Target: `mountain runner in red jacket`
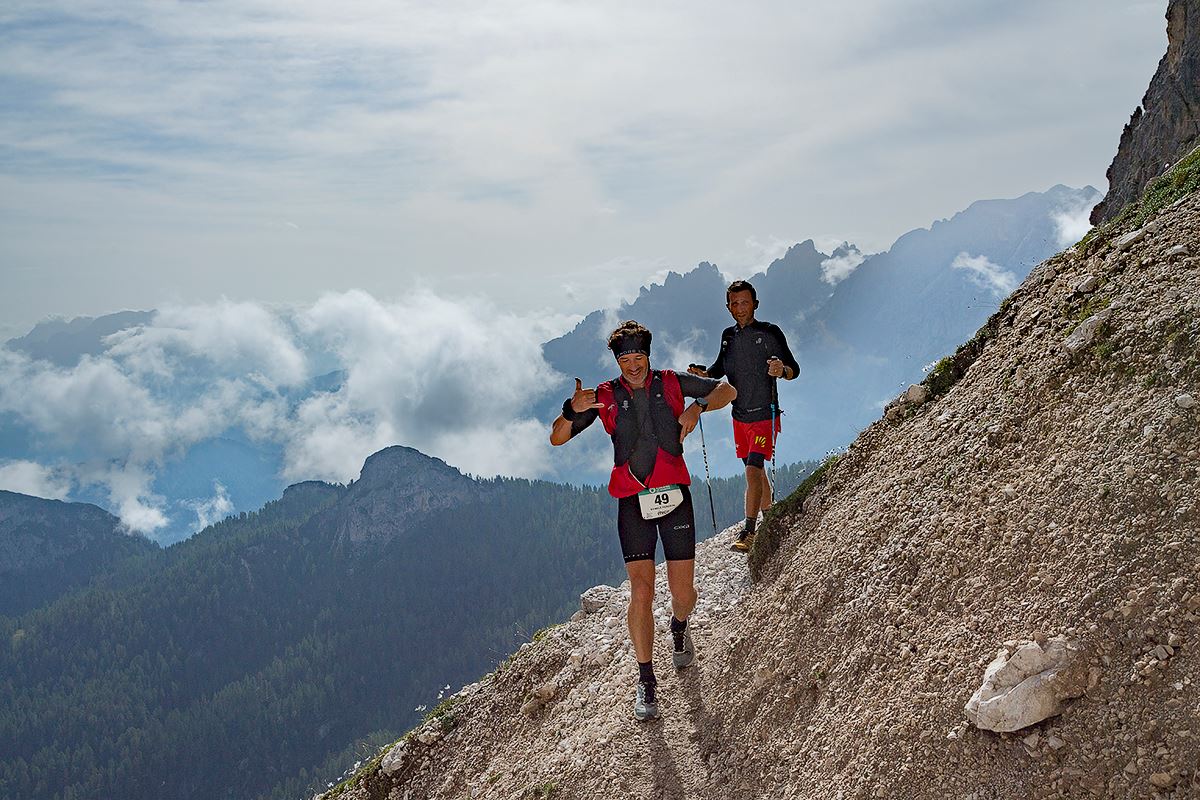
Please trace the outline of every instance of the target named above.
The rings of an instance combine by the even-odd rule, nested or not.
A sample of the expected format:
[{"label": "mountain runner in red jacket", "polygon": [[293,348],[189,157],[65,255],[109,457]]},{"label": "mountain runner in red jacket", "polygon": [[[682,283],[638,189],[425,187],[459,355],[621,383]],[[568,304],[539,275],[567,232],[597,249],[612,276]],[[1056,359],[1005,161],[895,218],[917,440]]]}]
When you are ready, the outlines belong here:
[{"label": "mountain runner in red jacket", "polygon": [[[690,491],[690,475],[683,458],[683,442],[705,410],[720,409],[733,400],[737,393],[728,382],[650,368],[651,331],[630,320],[613,331],[608,342],[622,375],[593,388],[585,388],[577,377],[574,394],[564,402],[562,414],[553,422],[550,440],[554,446],[562,445],[600,418],[614,445],[614,463],[607,489],[618,501],[618,530],[631,590],[626,620],[640,671],[634,706],[635,718],[644,721],[658,716],[653,658],[655,553],[658,538],[662,539],[672,606],[673,664],[679,670],[691,664],[695,656],[688,621],[698,599],[694,583],[695,528]],[[685,398],[696,398],[685,409]]]}]

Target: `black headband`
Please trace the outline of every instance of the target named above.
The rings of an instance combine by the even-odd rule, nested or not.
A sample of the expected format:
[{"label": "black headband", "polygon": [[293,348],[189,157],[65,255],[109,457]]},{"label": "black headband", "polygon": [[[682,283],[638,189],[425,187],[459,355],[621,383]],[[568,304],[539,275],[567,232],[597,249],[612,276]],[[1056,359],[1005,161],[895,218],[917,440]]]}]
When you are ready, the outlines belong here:
[{"label": "black headband", "polygon": [[648,358],[650,354],[650,337],[643,334],[631,334],[623,335],[612,341],[610,346],[615,358],[619,359],[624,355],[635,353],[644,355]]}]

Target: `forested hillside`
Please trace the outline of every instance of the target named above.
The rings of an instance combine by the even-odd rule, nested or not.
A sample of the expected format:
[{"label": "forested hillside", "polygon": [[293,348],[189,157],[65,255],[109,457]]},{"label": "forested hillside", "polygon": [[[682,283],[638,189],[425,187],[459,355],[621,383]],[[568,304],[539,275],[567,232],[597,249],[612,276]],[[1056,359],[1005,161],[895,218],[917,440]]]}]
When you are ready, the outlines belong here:
[{"label": "forested hillside", "polygon": [[123,531],[117,518],[95,505],[49,500],[0,490],[0,616],[20,614],[52,601],[68,591],[85,585],[96,576],[112,570],[123,560],[158,553],[159,547],[145,538]]},{"label": "forested hillside", "polygon": [[[431,704],[446,684],[457,686],[492,668],[541,627],[572,613],[583,588],[623,578],[611,498],[600,489],[503,478],[479,481],[407,448],[390,448],[369,458],[360,479],[347,487],[313,482],[295,485],[259,511],[230,518],[154,556],[124,562],[81,590],[22,616],[0,618],[0,797],[42,798],[293,798],[324,785],[345,763],[356,742],[380,743],[421,718],[416,707]],[[741,516],[741,479],[713,481],[719,526]],[[710,534],[708,495],[698,480],[695,496],[700,534]],[[781,468],[780,485],[786,491],[804,477],[804,465]],[[439,503],[439,487],[453,492],[455,503]]]}]

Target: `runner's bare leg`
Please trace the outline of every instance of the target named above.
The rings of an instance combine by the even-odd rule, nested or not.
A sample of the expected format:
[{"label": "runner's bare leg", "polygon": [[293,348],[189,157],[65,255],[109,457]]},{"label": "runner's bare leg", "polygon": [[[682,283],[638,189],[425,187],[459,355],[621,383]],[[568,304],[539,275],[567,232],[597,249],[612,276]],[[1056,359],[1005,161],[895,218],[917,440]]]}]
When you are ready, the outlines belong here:
[{"label": "runner's bare leg", "polygon": [[654,633],[652,607],[654,595],[655,563],[652,559],[643,559],[625,563],[631,586],[631,594],[627,612],[627,624],[637,660],[644,663],[652,660],[653,652],[653,637]]},{"label": "runner's bare leg", "polygon": [[694,584],[694,560],[667,560],[666,565],[673,613],[676,619],[683,621],[688,619],[695,607],[698,597],[698,593]]}]

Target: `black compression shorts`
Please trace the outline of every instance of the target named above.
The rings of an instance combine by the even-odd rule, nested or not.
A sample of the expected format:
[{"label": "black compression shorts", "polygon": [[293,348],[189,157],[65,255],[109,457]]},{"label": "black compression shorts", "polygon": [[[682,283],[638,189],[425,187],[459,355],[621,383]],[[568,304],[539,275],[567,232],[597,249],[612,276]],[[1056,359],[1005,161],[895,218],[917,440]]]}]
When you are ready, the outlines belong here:
[{"label": "black compression shorts", "polygon": [[618,530],[625,562],[648,559],[654,560],[657,541],[661,534],[666,560],[692,560],[695,556],[695,535],[694,514],[689,487],[684,484],[681,488],[684,499],[680,506],[666,516],[653,520],[646,520],[642,518],[637,495],[618,499]]}]

